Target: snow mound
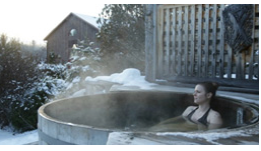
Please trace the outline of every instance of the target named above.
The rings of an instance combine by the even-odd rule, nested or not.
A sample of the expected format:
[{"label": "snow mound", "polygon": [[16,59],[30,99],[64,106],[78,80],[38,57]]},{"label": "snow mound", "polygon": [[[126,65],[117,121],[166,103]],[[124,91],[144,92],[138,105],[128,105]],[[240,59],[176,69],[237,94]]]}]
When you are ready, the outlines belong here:
[{"label": "snow mound", "polygon": [[145,76],[142,76],[140,71],[137,69],[131,68],[127,68],[129,69],[125,69],[122,73],[115,73],[109,76],[99,76],[95,78],[93,78],[89,77],[89,76],[85,78],[85,81],[107,81],[121,84],[125,86],[136,86],[141,88],[139,89],[151,89],[151,85],[152,86],[157,84],[150,83],[145,80]]}]

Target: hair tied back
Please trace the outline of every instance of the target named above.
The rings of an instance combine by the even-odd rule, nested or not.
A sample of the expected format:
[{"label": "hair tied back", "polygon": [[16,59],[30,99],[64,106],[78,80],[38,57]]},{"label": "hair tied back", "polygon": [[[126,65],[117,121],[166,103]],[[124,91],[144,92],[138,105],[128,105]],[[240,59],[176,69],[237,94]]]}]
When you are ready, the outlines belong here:
[{"label": "hair tied back", "polygon": [[219,86],[219,84],[215,82],[212,82],[213,87],[217,90]]}]

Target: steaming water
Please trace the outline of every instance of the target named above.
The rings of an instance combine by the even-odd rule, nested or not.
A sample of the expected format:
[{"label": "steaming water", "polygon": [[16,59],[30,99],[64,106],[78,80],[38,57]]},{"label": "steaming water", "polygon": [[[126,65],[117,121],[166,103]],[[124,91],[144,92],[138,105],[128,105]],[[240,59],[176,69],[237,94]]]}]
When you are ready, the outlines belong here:
[{"label": "steaming water", "polygon": [[191,131],[200,130],[199,125],[192,123],[190,123],[183,118],[179,116],[180,117],[170,119],[162,122],[150,128],[149,127],[149,131],[164,132],[164,131],[169,132],[186,132]]},{"label": "steaming water", "polygon": [[206,128],[200,125],[195,124],[187,121],[183,118],[180,116],[172,118],[171,118],[161,122],[157,124],[146,128],[142,128],[134,124],[130,125],[130,127],[125,127],[124,130],[129,131],[129,130],[136,131],[142,131],[159,132],[185,132],[201,130],[206,130]]},{"label": "steaming water", "polygon": [[[46,106],[45,111],[49,116],[64,122],[86,125],[98,128],[102,128],[123,131],[152,132],[185,132],[207,130],[199,125],[187,121],[180,116],[187,107],[193,105],[192,95],[183,93],[163,92],[145,92],[119,92],[86,96],[75,98],[71,98],[55,102],[50,105]],[[258,119],[258,113],[253,112],[252,108],[246,104],[238,103],[234,101],[222,98],[218,98],[218,101],[213,105],[213,109],[219,112],[223,118],[224,122],[224,127],[229,128],[238,127],[243,125],[246,123],[254,123],[253,119]]]}]

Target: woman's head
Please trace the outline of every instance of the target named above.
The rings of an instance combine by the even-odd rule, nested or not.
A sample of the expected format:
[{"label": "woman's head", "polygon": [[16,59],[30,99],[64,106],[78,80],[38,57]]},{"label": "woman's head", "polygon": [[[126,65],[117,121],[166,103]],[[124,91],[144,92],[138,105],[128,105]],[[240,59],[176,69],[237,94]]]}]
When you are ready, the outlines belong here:
[{"label": "woman's head", "polygon": [[204,103],[205,102],[210,101],[215,97],[217,88],[218,88],[218,85],[216,83],[208,82],[203,82],[198,84],[197,84],[195,88],[194,97],[194,102],[198,104]]},{"label": "woman's head", "polygon": [[212,93],[212,98],[214,98],[216,94],[216,92],[219,86],[217,83],[211,82],[204,82],[197,84],[203,86],[204,90],[205,88],[206,93]]}]

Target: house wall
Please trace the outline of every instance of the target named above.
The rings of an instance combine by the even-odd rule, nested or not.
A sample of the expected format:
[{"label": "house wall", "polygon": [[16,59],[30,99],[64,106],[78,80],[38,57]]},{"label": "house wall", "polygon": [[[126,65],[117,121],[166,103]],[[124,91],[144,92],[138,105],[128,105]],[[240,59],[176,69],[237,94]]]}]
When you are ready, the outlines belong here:
[{"label": "house wall", "polygon": [[93,42],[97,43],[96,40],[96,34],[98,31],[98,29],[87,23],[76,16],[71,14],[63,21],[60,26],[53,31],[51,35],[48,36],[47,41],[47,61],[49,62],[51,61],[49,56],[53,53],[57,56],[56,63],[65,63],[69,60],[70,54],[70,52],[69,41],[74,39],[75,38],[70,37],[70,32],[72,29],[76,29],[77,33],[75,39],[83,40],[87,39]]}]

